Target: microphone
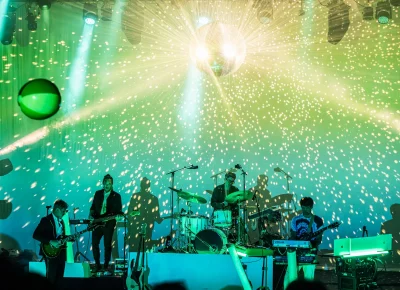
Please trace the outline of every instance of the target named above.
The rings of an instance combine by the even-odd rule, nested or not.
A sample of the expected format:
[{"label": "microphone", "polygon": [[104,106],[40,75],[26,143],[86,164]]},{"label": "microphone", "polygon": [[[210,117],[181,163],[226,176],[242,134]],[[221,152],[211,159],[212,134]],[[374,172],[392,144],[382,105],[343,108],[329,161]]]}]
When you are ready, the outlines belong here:
[{"label": "microphone", "polygon": [[237,164],[235,166],[236,169],[241,169],[243,167],[241,165]]},{"label": "microphone", "polygon": [[191,166],[186,169],[198,169],[198,166],[196,165],[191,165]]},{"label": "microphone", "polygon": [[273,169],[275,170],[273,171],[277,172],[281,172],[281,169],[278,167],[277,167]]},{"label": "microphone", "polygon": [[252,198],[252,202],[253,201],[256,199],[256,194],[259,193],[258,190],[255,190],[254,194]]}]

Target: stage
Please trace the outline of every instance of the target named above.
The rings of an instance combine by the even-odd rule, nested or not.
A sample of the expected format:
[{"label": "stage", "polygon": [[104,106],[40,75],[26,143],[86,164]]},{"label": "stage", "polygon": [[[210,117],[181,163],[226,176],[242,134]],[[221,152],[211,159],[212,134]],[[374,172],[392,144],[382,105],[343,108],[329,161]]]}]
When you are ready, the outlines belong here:
[{"label": "stage", "polygon": [[[240,276],[230,255],[226,254],[221,255],[166,253],[148,253],[145,265],[148,265],[148,283],[153,286],[160,283],[167,282],[182,282],[189,290],[220,289],[244,289]],[[285,271],[285,266],[272,265],[272,257],[268,255],[265,259],[261,257],[244,257],[240,259],[251,285],[251,289],[259,289],[262,285],[266,286],[270,289],[280,289]],[[85,289],[90,288],[97,289],[123,289],[126,282],[122,276],[102,277],[92,277],[88,263],[67,263],[66,267],[65,276],[64,289]],[[400,273],[398,269],[392,268],[385,271],[380,269],[377,282],[380,289],[389,290],[400,290]],[[316,269],[315,279],[321,281],[327,286],[328,290],[333,290],[340,289],[338,285],[338,278],[334,270],[322,270],[321,263]],[[45,271],[45,266],[43,262],[31,262],[29,266],[29,271],[44,275]],[[136,258],[136,253],[133,252],[129,254],[128,262]],[[266,268],[263,272],[263,263],[266,262]],[[129,268],[128,277],[130,276],[131,270]]]}]

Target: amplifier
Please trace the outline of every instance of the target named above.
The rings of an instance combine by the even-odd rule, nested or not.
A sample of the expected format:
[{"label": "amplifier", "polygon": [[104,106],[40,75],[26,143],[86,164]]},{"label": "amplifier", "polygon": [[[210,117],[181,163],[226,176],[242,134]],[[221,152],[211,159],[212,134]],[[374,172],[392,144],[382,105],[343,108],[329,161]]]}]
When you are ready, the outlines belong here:
[{"label": "amplifier", "polygon": [[115,260],[114,264],[115,268],[115,272],[117,272],[121,271],[121,272],[128,269],[128,262],[127,258],[124,264],[124,259],[118,259],[120,258],[116,259]]}]

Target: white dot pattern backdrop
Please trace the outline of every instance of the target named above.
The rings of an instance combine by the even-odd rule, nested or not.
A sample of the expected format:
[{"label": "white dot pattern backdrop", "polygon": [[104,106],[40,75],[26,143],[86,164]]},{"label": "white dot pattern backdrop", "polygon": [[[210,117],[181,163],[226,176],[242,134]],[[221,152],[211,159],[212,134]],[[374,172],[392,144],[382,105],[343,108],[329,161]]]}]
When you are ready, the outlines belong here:
[{"label": "white dot pattern backdrop", "polygon": [[[79,207],[76,218],[87,218],[94,192],[101,188],[102,177],[108,173],[114,177],[114,190],[121,193],[124,211],[128,210],[132,195],[140,191],[140,178],[147,177],[151,183],[151,193],[158,198],[161,218],[171,214],[170,171],[194,164],[199,166],[197,170],[183,170],[175,173],[175,187],[207,198],[207,204],[192,204],[192,212],[204,215],[213,213],[209,203],[215,180],[210,176],[239,164],[247,171],[245,188],[256,187],[258,174],[269,176],[268,188],[273,197],[287,192],[285,176],[272,170],[278,166],[291,175],[290,188],[298,205],[300,197],[309,196],[315,200],[314,213],[322,217],[325,224],[340,220],[344,222],[338,230],[329,230],[324,233],[322,248],[332,248],[334,238],[361,237],[362,227],[366,224],[370,236],[378,234],[382,223],[391,219],[390,206],[399,202],[400,67],[399,8],[393,6],[393,17],[387,25],[362,19],[362,11],[355,2],[345,1],[350,7],[350,26],[342,40],[336,45],[327,42],[328,8],[317,1],[303,1],[304,15],[299,16],[300,5],[299,1],[275,1],[272,22],[261,24],[251,1],[183,1],[179,4],[155,0],[141,2],[136,17],[123,18],[123,3],[115,2],[111,21],[100,21],[94,26],[85,26],[80,3],[56,3],[38,19],[37,32],[28,32],[22,9],[17,11],[17,27],[12,45],[0,45],[2,57],[0,80],[0,159],[10,158],[15,170],[0,178],[0,197],[12,203],[12,213],[5,219],[0,220],[0,243],[14,244],[21,249],[38,249],[31,236],[34,228],[57,197],[69,203],[69,216],[73,219],[73,208]],[[233,26],[243,39],[245,56],[240,66],[219,76],[202,67],[194,60],[191,46],[197,43],[197,30],[213,22]],[[22,113],[17,104],[18,91],[25,83],[34,78],[44,78],[55,82],[62,96],[61,107],[57,114],[45,120],[31,120]],[[209,65],[228,65],[218,48],[212,47],[206,59]],[[154,236],[166,236],[169,232],[169,219],[154,225]],[[140,41],[135,45],[121,23],[140,31]],[[154,212],[153,203],[142,205],[139,197],[134,204],[146,212]],[[87,234],[78,241],[89,253],[91,242]],[[238,170],[234,186],[243,189],[243,178]],[[179,209],[186,208],[185,202],[180,200]],[[174,212],[178,205],[175,192]],[[216,184],[224,182],[221,174]],[[231,41],[227,34],[223,41]],[[120,238],[119,251],[123,248]]]}]

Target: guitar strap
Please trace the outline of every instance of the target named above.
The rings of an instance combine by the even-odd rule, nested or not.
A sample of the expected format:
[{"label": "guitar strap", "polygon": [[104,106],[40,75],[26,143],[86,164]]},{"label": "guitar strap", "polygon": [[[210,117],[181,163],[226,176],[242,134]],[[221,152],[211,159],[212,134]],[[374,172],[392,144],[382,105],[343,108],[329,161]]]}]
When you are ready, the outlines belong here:
[{"label": "guitar strap", "polygon": [[311,233],[312,231],[312,225],[314,221],[314,215],[312,214],[308,227],[307,233]]}]

